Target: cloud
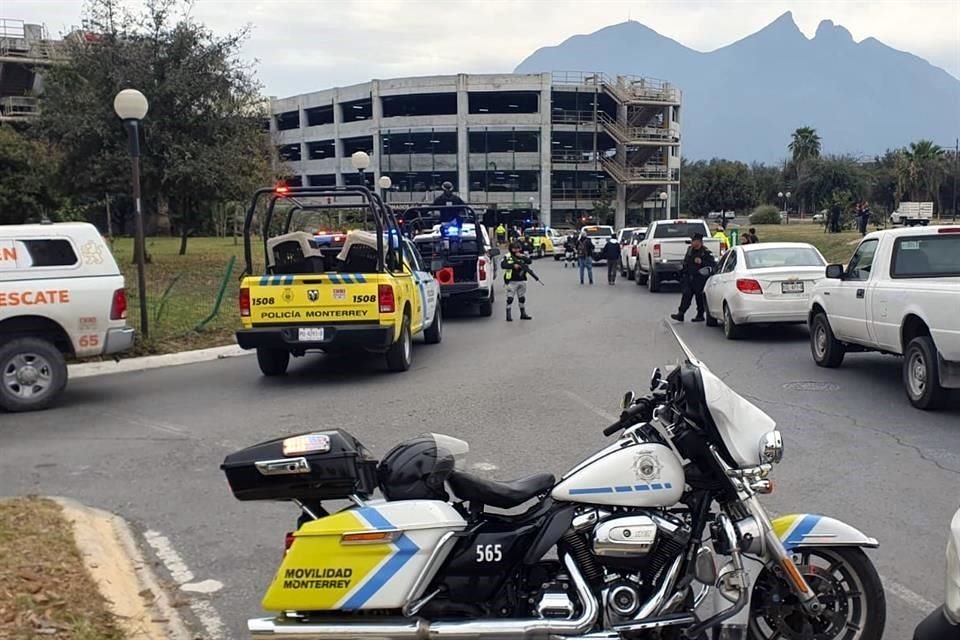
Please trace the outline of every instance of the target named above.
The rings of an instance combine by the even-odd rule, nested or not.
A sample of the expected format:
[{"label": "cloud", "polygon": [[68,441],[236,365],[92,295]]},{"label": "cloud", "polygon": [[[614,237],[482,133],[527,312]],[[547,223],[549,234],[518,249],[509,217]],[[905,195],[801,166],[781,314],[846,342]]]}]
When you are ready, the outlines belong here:
[{"label": "cloud", "polygon": [[[372,78],[458,73],[509,72],[525,57],[541,46],[556,44],[577,33],[587,33],[628,18],[636,20],[688,46],[706,51],[729,44],[758,30],[789,9],[803,32],[811,38],[821,20],[829,19],[848,28],[856,40],[874,37],[893,47],[914,53],[960,78],[960,3],[947,0],[914,0],[908,3],[852,0],[690,0],[679,2],[663,0],[518,0],[238,0],[196,0],[191,15],[217,31],[234,31],[249,25],[253,27],[243,55],[258,60],[258,75],[269,94],[281,96],[364,82]],[[80,3],[75,0],[4,0],[4,15],[31,22],[44,21],[55,34],[80,22]]]}]

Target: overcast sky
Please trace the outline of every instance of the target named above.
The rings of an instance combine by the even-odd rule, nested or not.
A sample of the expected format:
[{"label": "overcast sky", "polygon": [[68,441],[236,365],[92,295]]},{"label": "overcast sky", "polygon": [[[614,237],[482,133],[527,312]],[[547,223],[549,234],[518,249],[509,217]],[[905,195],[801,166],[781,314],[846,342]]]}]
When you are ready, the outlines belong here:
[{"label": "overcast sky", "polygon": [[[202,0],[195,0],[192,15],[217,31],[233,31],[250,24],[252,30],[243,55],[257,61],[257,73],[268,95],[285,96],[382,78],[451,73],[508,72],[538,47],[557,44],[573,34],[589,33],[607,25],[634,19],[692,48],[707,52],[751,34],[790,9],[801,30],[811,38],[820,20],[829,19],[846,27],[857,41],[872,36],[893,47],[919,55],[960,78],[960,0],[589,0]],[[53,35],[80,23],[83,2],[79,0],[0,0],[0,17],[43,23]],[[139,0],[128,0],[129,6],[137,7]]]}]

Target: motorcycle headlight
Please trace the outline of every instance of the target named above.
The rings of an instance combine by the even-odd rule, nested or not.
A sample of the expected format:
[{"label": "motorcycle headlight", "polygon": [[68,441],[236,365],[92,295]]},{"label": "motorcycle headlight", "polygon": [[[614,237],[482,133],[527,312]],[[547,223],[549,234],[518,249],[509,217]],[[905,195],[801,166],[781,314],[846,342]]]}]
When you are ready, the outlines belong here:
[{"label": "motorcycle headlight", "polygon": [[759,450],[759,457],[762,464],[772,464],[779,463],[783,457],[783,443],[781,433],[777,430],[772,430],[764,435],[761,440]]}]

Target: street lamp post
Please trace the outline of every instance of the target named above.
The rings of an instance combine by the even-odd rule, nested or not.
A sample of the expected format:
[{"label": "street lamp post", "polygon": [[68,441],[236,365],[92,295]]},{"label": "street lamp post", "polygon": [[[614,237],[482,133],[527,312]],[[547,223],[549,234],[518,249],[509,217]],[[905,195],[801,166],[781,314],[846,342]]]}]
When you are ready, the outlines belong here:
[{"label": "street lamp post", "polygon": [[667,204],[668,195],[665,191],[661,191],[658,196],[659,200],[661,204],[663,219],[669,219],[669,215],[666,210]]},{"label": "street lamp post", "polygon": [[351,163],[354,169],[358,171],[360,178],[361,186],[365,186],[364,172],[370,165],[371,160],[369,155],[363,151],[356,151],[351,156]]},{"label": "street lamp post", "polygon": [[788,205],[791,194],[789,191],[785,193],[781,191],[777,194],[781,201],[785,223],[789,225],[789,216]]},{"label": "street lamp post", "polygon": [[381,176],[378,181],[378,184],[381,190],[381,198],[386,205],[387,199],[387,194],[392,186],[392,179],[388,176]]},{"label": "street lamp post", "polygon": [[144,339],[149,338],[149,327],[147,307],[145,272],[145,240],[140,185],[140,155],[139,134],[140,124],[148,110],[148,101],[140,91],[133,89],[123,89],[114,98],[114,110],[123,122],[128,134],[128,147],[131,158],[133,195],[135,203],[135,257],[137,265],[138,294],[140,313],[140,328]]}]

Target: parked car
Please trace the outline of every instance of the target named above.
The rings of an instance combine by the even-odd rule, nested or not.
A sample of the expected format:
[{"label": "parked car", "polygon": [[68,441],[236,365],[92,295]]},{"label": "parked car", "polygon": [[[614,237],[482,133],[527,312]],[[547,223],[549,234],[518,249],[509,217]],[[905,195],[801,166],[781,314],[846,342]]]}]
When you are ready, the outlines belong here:
[{"label": "parked car", "polygon": [[784,243],[741,244],[727,252],[718,263],[715,273],[708,279],[704,290],[707,304],[706,321],[709,327],[722,323],[724,334],[729,339],[737,339],[742,335],[744,325],[764,323],[806,323],[811,294],[817,282],[825,277],[824,270],[827,261],[811,243]]},{"label": "parked car", "polygon": [[594,263],[600,263],[604,262],[602,255],[603,248],[606,244],[608,238],[616,239],[614,227],[606,225],[591,225],[582,227],[580,231],[579,237],[589,237],[593,243],[595,248],[593,258]]},{"label": "parked car", "polygon": [[647,228],[645,226],[633,229],[627,242],[621,245],[621,274],[631,280],[635,280],[635,272],[637,260],[639,253],[639,245],[645,237]]},{"label": "parked car", "polygon": [[39,410],[51,406],[61,394],[67,382],[66,358],[84,358],[116,354],[132,349],[135,333],[126,323],[127,305],[123,277],[104,239],[93,225],[86,223],[63,223],[0,226],[0,408],[9,411]]},{"label": "parked car", "polygon": [[720,241],[712,238],[707,223],[703,220],[656,220],[648,226],[646,235],[639,245],[635,276],[639,284],[646,284],[650,292],[659,292],[662,280],[680,280],[682,271],[682,263],[692,236],[696,233],[704,235],[704,245],[720,258]]},{"label": "parked car", "polygon": [[892,225],[898,225],[913,226],[918,225],[925,226],[929,224],[933,216],[933,202],[901,202],[897,210],[891,214],[890,218]]},{"label": "parked car", "polygon": [[898,229],[873,232],[864,237],[847,265],[835,264],[827,266],[825,279],[819,282],[813,293],[808,319],[811,329],[811,350],[814,361],[822,367],[840,367],[846,353],[872,351],[903,356],[902,377],[906,395],[913,406],[922,409],[936,408],[946,400],[946,390],[960,388],[960,335],[956,318],[960,303],[960,227],[943,226]]},{"label": "parked car", "polygon": [[552,255],[555,257],[557,244],[562,245],[563,239],[560,233],[549,227],[532,227],[524,230],[523,234],[525,239],[529,239],[534,248],[533,257],[541,258],[547,255]]},{"label": "parked car", "polygon": [[725,220],[729,221],[733,220],[736,216],[736,211],[715,211],[708,213],[707,220],[718,222],[725,219]]}]

